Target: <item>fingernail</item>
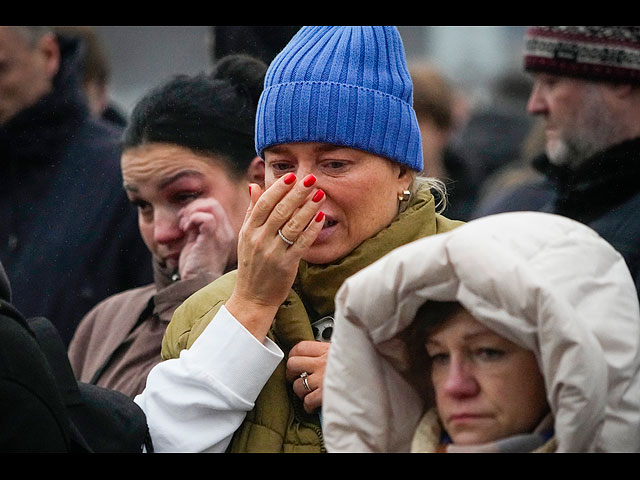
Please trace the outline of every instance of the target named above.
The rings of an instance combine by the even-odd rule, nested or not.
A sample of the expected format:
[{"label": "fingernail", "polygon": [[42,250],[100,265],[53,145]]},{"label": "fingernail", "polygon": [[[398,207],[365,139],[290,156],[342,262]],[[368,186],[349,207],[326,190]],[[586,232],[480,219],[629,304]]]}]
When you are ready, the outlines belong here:
[{"label": "fingernail", "polygon": [[324,196],[325,195],[323,191],[322,190],[318,190],[314,195],[312,198],[312,201],[315,202],[319,202]]},{"label": "fingernail", "polygon": [[316,215],[315,220],[317,222],[321,222],[324,218],[325,214],[321,211]]},{"label": "fingernail", "polygon": [[305,178],[303,183],[305,187],[309,187],[313,185],[316,181],[316,177],[312,174],[310,174]]},{"label": "fingernail", "polygon": [[288,185],[294,182],[296,178],[295,174],[291,173],[288,173],[284,178],[284,183]]},{"label": "fingernail", "polygon": [[249,185],[249,193],[251,197],[251,185]]}]

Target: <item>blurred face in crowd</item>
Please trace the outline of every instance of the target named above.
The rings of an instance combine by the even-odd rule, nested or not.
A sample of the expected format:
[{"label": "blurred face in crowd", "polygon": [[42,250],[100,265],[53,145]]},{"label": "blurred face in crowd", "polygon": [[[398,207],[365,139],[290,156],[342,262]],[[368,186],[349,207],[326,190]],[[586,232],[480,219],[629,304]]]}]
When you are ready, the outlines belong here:
[{"label": "blurred face in crowd", "polygon": [[426,176],[438,178],[443,178],[446,174],[445,167],[443,163],[443,156],[444,150],[451,136],[451,131],[440,128],[432,119],[425,116],[419,116],[418,119],[421,136],[423,152],[423,160],[424,164],[423,173]]},{"label": "blurred face in crowd", "polygon": [[163,266],[177,269],[180,253],[188,240],[187,235],[180,225],[180,221],[184,214],[183,209],[192,202],[201,199],[214,198],[223,209],[237,238],[249,202],[248,179],[236,178],[229,173],[223,162],[209,156],[197,154],[190,149],[175,145],[160,143],[152,143],[125,150],[121,162],[124,186],[131,203],[137,207],[140,231],[146,245]]},{"label": "blurred face in crowd", "polygon": [[544,382],[533,353],[520,347],[490,330],[476,320],[463,308],[427,335],[426,350],[431,362],[431,378],[435,393],[438,413],[444,427],[455,444],[464,445],[480,444],[504,438],[514,434],[532,432],[549,410],[546,400]]},{"label": "blurred face in crowd", "polygon": [[54,36],[50,34],[45,35],[34,42],[30,41],[27,35],[18,27],[0,26],[0,125],[4,124],[18,113],[34,104],[43,96],[51,90],[53,79],[59,68],[59,50],[57,42]]},{"label": "blurred face in crowd", "polygon": [[556,165],[574,168],[596,153],[605,149],[620,138],[619,125],[612,110],[608,106],[608,98],[610,94],[611,86],[603,82],[595,82],[569,77],[537,72],[534,77],[534,84],[527,108],[529,113],[542,116],[545,120],[546,148],[547,154],[551,162]]},{"label": "blurred face in crowd", "polygon": [[324,227],[303,259],[314,264],[324,264],[332,262],[347,255],[361,243],[389,225],[398,213],[398,194],[407,188],[412,179],[408,170],[385,158],[364,151],[322,143],[285,143],[265,149],[265,183],[267,188],[280,177],[292,172],[300,179],[312,173],[317,179],[315,186],[325,192],[326,196],[322,207],[325,217]]}]

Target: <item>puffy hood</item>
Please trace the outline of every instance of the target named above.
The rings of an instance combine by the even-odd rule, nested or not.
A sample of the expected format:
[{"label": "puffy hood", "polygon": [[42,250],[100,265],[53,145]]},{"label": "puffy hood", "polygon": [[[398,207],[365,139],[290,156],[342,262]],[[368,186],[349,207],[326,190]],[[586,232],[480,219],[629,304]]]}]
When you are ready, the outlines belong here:
[{"label": "puffy hood", "polygon": [[329,452],[407,452],[419,418],[433,405],[406,374],[412,361],[401,334],[411,325],[419,307],[427,301],[457,301],[487,327],[515,343],[534,352],[545,379],[548,400],[554,417],[557,452],[640,451],[640,316],[637,293],[623,257],[591,229],[565,217],[537,212],[514,212],[479,218],[450,232],[428,237],[403,246],[348,279],[336,295],[335,325],[324,384],[323,413],[325,441]]}]

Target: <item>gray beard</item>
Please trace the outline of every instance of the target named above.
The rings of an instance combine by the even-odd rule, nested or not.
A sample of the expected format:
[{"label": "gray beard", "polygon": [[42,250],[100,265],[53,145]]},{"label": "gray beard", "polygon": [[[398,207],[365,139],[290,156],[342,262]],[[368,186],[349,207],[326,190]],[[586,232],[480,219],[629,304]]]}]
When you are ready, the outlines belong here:
[{"label": "gray beard", "polygon": [[582,109],[572,125],[567,128],[564,136],[551,145],[547,141],[546,152],[551,163],[557,166],[565,166],[573,171],[594,155],[623,140],[624,136],[624,125],[614,118],[611,113],[606,107],[599,92],[594,88],[591,95],[587,96]]},{"label": "gray beard", "polygon": [[586,160],[605,148],[606,146],[601,147],[596,145],[582,144],[564,140],[557,142],[551,149],[547,144],[546,152],[550,162],[554,165],[561,167],[565,167],[574,170],[581,166]]}]

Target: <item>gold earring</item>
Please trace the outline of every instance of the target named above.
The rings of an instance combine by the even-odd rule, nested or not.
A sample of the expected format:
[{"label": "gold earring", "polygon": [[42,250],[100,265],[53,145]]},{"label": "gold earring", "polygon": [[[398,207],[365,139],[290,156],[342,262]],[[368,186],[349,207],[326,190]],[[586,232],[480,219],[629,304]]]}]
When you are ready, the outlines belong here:
[{"label": "gold earring", "polygon": [[398,200],[401,202],[408,202],[411,196],[411,192],[409,190],[405,190],[400,194],[398,194]]}]

